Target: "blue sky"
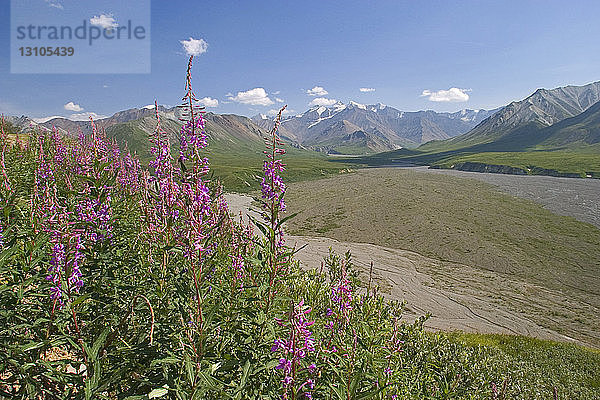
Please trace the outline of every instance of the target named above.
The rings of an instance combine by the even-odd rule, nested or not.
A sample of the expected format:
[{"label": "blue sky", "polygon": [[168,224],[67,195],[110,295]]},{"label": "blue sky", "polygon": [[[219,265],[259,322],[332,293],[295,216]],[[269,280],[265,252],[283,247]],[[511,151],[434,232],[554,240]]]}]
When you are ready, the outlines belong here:
[{"label": "blue sky", "polygon": [[[407,111],[426,109],[453,111],[465,108],[494,108],[525,97],[539,87],[550,88],[572,84],[578,85],[600,80],[600,25],[597,21],[600,5],[598,1],[352,1],[151,1],[151,74],[11,74],[9,51],[11,34],[9,1],[1,0],[0,5],[0,45],[5,54],[0,59],[0,113],[37,117],[91,113],[110,115],[119,110],[151,104],[156,99],[161,104],[176,105],[183,94],[187,56],[180,41],[192,39],[205,41],[208,45],[205,52],[197,56],[193,71],[193,82],[197,97],[206,99],[210,111],[246,115],[268,112],[286,103],[294,114],[304,112],[311,104],[324,104],[336,100],[373,104],[379,102]],[[31,0],[33,15],[46,17],[49,23],[78,6],[79,0]],[[85,1],[89,17],[109,15],[121,24],[124,19],[123,1]],[[361,92],[360,88],[375,90]]]}]

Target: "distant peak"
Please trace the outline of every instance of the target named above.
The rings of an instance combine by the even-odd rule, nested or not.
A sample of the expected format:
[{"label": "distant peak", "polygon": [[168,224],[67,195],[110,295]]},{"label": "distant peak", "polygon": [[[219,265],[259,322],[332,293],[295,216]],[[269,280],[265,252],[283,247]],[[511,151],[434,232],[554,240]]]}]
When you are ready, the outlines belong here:
[{"label": "distant peak", "polygon": [[358,103],[353,101],[351,101],[350,100],[349,105],[354,106],[361,109],[366,110],[366,106],[363,104]]}]

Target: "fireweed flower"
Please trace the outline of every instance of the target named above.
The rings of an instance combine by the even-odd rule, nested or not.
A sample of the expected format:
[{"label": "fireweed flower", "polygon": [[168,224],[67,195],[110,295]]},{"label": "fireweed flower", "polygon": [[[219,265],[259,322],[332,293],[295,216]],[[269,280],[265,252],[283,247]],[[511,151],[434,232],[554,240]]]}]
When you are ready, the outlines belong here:
[{"label": "fireweed flower", "polygon": [[[202,115],[200,114],[192,120],[188,120],[182,127],[180,133],[180,155],[179,157],[180,161],[185,161],[196,158],[200,158],[197,151],[204,148],[208,145],[205,130],[205,121]],[[203,164],[208,163],[207,158],[201,158]]]},{"label": "fireweed flower", "polygon": [[272,128],[270,136],[265,139],[266,149],[264,152],[267,157],[263,165],[263,171],[264,175],[261,182],[261,186],[262,198],[266,200],[264,206],[267,212],[265,216],[268,221],[272,224],[276,219],[278,212],[282,212],[286,209],[283,197],[286,187],[281,177],[280,173],[285,170],[285,164],[277,157],[286,153],[282,148],[283,144],[277,132],[281,120],[281,116],[286,107],[285,105],[279,112],[275,121],[274,127]]},{"label": "fireweed flower", "polygon": [[[52,283],[50,290],[50,298],[58,303],[61,308],[64,305],[65,297],[78,293],[84,284],[83,277],[80,268],[84,258],[82,251],[83,247],[80,235],[69,226],[66,220],[67,212],[60,217],[61,221],[52,228],[51,232],[51,242],[52,246],[50,263],[46,280]],[[64,286],[66,286],[67,294],[63,292]],[[66,279],[66,285],[63,284],[63,279]]]},{"label": "fireweed flower", "polygon": [[[288,392],[296,393],[298,390],[303,389],[303,393],[306,398],[311,398],[311,391],[314,387],[314,381],[310,378],[300,384],[297,374],[302,372],[301,363],[310,353],[315,351],[315,342],[312,336],[310,329],[314,322],[309,320],[307,316],[312,309],[305,305],[302,299],[298,304],[292,307],[288,315],[288,319],[287,323],[278,319],[276,320],[279,325],[289,328],[289,334],[287,339],[276,339],[271,349],[272,352],[277,352],[281,354],[278,365],[274,368],[283,372],[283,376],[282,380],[283,386],[283,398],[288,399]],[[304,369],[312,374],[317,367],[313,364],[310,364]]]},{"label": "fireweed flower", "polygon": [[338,280],[332,284],[330,299],[333,305],[331,310],[328,307],[326,314],[329,316],[335,314],[336,322],[344,324],[349,323],[350,313],[352,309],[352,302],[353,298],[352,293],[353,291],[351,282],[348,278],[345,264],[342,260],[341,270],[341,274]]},{"label": "fireweed flower", "polygon": [[141,168],[139,160],[131,155],[128,151],[125,156],[119,159],[119,165],[117,169],[118,173],[117,178],[118,183],[121,190],[129,194],[137,193],[141,188],[140,180],[141,176]]},{"label": "fireweed flower", "polygon": [[106,239],[112,238],[112,227],[111,222],[112,214],[112,210],[110,206],[111,199],[110,195],[102,202],[96,199],[85,198],[77,204],[76,208],[78,221],[86,225],[84,236],[86,240],[92,243],[102,242]]}]

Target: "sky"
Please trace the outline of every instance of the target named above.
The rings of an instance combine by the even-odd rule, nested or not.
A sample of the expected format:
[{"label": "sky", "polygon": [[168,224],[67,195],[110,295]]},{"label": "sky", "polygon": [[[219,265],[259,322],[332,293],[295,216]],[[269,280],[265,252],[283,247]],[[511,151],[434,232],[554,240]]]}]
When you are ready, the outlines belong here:
[{"label": "sky", "polygon": [[[102,29],[124,26],[129,19],[144,26],[145,41],[120,40],[121,47],[99,40],[93,44],[71,41],[78,58],[29,57],[32,69],[68,72],[58,73],[11,73],[11,64],[22,61],[16,51],[17,22],[9,0],[0,0],[0,111],[4,115],[27,115],[35,118],[62,116],[80,119],[92,115],[98,118],[126,109],[157,103],[169,106],[177,105],[184,93],[188,54],[196,53],[192,76],[195,94],[212,112],[244,115],[269,114],[286,103],[291,114],[300,114],[314,104],[326,105],[336,101],[370,104],[382,103],[404,111],[426,110],[455,111],[462,109],[492,109],[526,97],[538,88],[580,85],[600,80],[600,25],[597,20],[600,10],[599,1],[383,1],[274,1],[212,1],[106,0],[102,1],[58,0],[13,0],[30,9],[25,15],[38,24],[61,25],[68,15]],[[66,64],[51,66],[51,61]]]}]

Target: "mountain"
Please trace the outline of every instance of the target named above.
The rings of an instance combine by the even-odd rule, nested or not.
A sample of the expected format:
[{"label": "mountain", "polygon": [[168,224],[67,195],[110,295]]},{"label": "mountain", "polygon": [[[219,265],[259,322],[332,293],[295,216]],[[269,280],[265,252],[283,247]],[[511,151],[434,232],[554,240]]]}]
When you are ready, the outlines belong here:
[{"label": "mountain", "polygon": [[[206,131],[210,145],[207,149],[208,154],[216,152],[241,151],[252,152],[261,155],[264,145],[263,139],[268,133],[252,122],[249,118],[237,115],[204,113]],[[137,151],[142,158],[148,157],[150,145],[148,138],[150,134],[154,132],[156,125],[156,120],[153,109],[149,114],[144,112],[138,114],[134,112],[130,113],[130,117],[135,119],[128,120],[123,114],[111,117],[111,121],[101,120],[99,125],[104,126],[109,137],[114,137],[121,146],[127,145],[131,150]],[[167,109],[158,109],[161,117],[161,126],[170,138],[171,145],[178,145],[178,140],[181,123],[179,119],[179,108]],[[115,123],[119,119],[127,122]]]},{"label": "mountain", "polygon": [[539,141],[539,130],[546,128],[566,119],[581,114],[600,100],[600,81],[582,86],[567,86],[549,90],[545,89],[538,89],[531,95],[523,100],[511,103],[464,135],[440,143],[423,146],[423,150],[432,149],[437,147],[452,148],[461,148],[475,145],[490,144],[496,151],[513,151],[536,145]]},{"label": "mountain", "polygon": [[[338,102],[330,106],[316,106],[299,115],[284,118],[281,123],[280,132],[283,137],[296,142],[302,146],[321,151],[332,153],[361,154],[392,150],[404,147],[414,147],[432,140],[441,140],[456,136],[466,132],[498,110],[464,110],[453,113],[439,113],[431,111],[404,112],[383,104],[365,105],[351,101],[347,104]],[[252,117],[256,124],[267,130],[273,127],[273,120],[263,115]]]},{"label": "mountain", "polygon": [[[205,130],[208,138],[208,145],[202,152],[209,160],[210,170],[223,184],[227,190],[244,191],[256,189],[259,185],[256,181],[262,173],[265,145],[264,139],[268,136],[268,132],[257,125],[249,118],[237,115],[205,113],[204,117],[206,122]],[[292,181],[337,174],[346,169],[349,165],[330,161],[325,154],[286,145],[284,159],[289,168],[283,174],[286,180]],[[107,135],[115,139],[121,147],[126,146],[133,151],[145,162],[151,158],[149,136],[155,130],[156,120],[153,114],[121,123],[116,123],[106,128]],[[181,126],[178,109],[159,109],[162,129],[169,135],[174,154],[177,154],[179,131]]]},{"label": "mountain", "polygon": [[599,101],[580,114],[574,117],[565,119],[549,127],[542,129],[537,136],[541,139],[537,146],[539,148],[551,148],[555,149],[569,147],[569,148],[591,146],[596,146],[600,148],[600,101]]}]

